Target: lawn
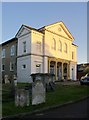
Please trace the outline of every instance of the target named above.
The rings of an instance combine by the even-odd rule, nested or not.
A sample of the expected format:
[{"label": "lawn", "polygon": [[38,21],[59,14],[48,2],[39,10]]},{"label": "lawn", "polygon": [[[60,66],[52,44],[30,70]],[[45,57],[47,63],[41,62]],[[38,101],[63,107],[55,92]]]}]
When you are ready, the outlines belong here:
[{"label": "lawn", "polygon": [[[34,106],[31,105],[31,95],[30,98],[30,105],[27,107],[16,107],[13,99],[11,96],[11,89],[10,91],[11,86],[9,85],[4,85],[3,88],[3,93],[2,91],[3,97],[2,112],[3,116],[14,115],[20,113],[31,112],[35,110],[42,109],[47,107],[56,105],[60,105],[67,102],[71,101],[75,101],[80,99],[84,97],[89,95],[89,86],[73,85],[65,86],[58,84],[60,85],[56,85],[56,87],[55,91],[50,91],[46,93],[46,102],[42,104]],[[21,85],[22,86],[24,87],[24,85]],[[19,86],[20,88],[20,84]]]}]

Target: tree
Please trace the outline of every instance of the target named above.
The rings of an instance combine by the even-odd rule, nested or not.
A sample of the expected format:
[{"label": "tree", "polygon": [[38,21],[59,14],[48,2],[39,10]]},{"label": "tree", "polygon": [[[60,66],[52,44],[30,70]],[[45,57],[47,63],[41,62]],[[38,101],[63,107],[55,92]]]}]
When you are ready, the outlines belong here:
[{"label": "tree", "polygon": [[89,73],[89,66],[87,66],[84,70],[85,75],[86,74]]}]

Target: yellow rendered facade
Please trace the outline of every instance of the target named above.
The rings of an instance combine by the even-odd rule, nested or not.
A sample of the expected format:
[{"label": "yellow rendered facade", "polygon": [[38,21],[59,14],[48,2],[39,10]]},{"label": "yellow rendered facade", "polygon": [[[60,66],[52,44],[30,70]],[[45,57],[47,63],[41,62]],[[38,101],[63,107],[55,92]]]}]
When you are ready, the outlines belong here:
[{"label": "yellow rendered facade", "polygon": [[[77,46],[73,45],[72,44],[73,40],[74,40],[73,38],[70,33],[68,33],[68,30],[67,29],[65,30],[64,24],[62,24],[62,22],[60,23],[56,23],[58,24],[47,26],[49,27],[45,27],[45,55],[52,57],[54,57],[67,60],[70,61],[77,62],[77,53],[76,55],[77,51],[76,50]],[[52,46],[54,43],[53,44],[53,39],[55,39],[56,43],[55,43],[56,45],[56,49],[53,49]],[[67,52],[65,52],[65,43],[67,46]],[[61,42],[62,49],[60,52],[60,43]],[[74,52],[74,57],[72,60],[72,52]],[[61,24],[63,25],[61,25],[59,24]],[[69,36],[68,34],[69,34],[70,34]],[[72,37],[69,37],[70,36]]]},{"label": "yellow rendered facade", "polygon": [[[43,31],[44,35],[44,55],[47,56],[48,56],[48,72],[51,73],[51,72],[55,74],[56,80],[61,79],[71,79],[76,80],[76,72],[77,56],[77,46],[73,44],[73,41],[74,39],[72,35],[66,27],[63,22],[57,22],[57,23],[46,26],[40,30]],[[60,76],[60,78],[57,77]]]},{"label": "yellow rendered facade", "polygon": [[[28,26],[24,26],[24,24],[22,27],[22,31],[21,29],[17,35],[18,39],[18,52],[21,57],[19,57],[18,61],[18,65],[22,62],[20,61],[22,60],[24,64],[24,60],[25,62],[26,61],[27,66],[31,66],[26,69],[30,68],[30,73],[30,74],[38,72],[45,73],[51,73],[55,74],[55,80],[68,79],[66,80],[73,79],[71,80],[76,80],[76,76],[77,54],[77,46],[73,44],[74,38],[67,28],[63,22],[56,22],[56,23],[45,26],[39,29],[35,29]],[[23,48],[22,49],[21,44],[23,44],[23,41],[26,41],[27,45],[27,50],[24,56],[23,55],[21,56],[22,53],[21,52]],[[29,60],[26,59],[26,55],[27,57],[28,55],[30,60]],[[27,70],[28,78],[29,81],[29,76],[28,72],[29,70]],[[20,33],[25,33],[21,35],[23,36],[18,36],[22,34]],[[22,67],[20,67],[18,66],[18,70]],[[24,57],[25,61],[24,59],[23,61],[23,57]],[[27,30],[24,31],[24,30],[25,29]],[[24,76],[23,78],[25,78]],[[30,61],[30,64],[29,62]]]}]

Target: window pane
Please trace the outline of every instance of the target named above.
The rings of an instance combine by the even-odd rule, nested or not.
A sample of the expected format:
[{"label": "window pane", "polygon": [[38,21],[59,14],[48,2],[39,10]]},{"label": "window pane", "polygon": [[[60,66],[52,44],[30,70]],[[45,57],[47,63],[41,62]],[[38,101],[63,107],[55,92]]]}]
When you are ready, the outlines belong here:
[{"label": "window pane", "polygon": [[23,52],[26,52],[26,42],[27,41],[23,42]]},{"label": "window pane", "polygon": [[36,67],[36,73],[40,73],[41,71],[41,64],[37,64]]},{"label": "window pane", "polygon": [[6,70],[5,69],[5,65],[2,65],[2,71]]},{"label": "window pane", "polygon": [[5,58],[5,49],[2,49],[2,58]]},{"label": "window pane", "polygon": [[11,50],[11,56],[13,56],[15,52],[15,47],[16,46],[12,45]]},{"label": "window pane", "polygon": [[52,49],[56,50],[56,41],[53,37],[52,45]]},{"label": "window pane", "polygon": [[10,63],[10,71],[13,71],[14,69],[14,64],[12,63]]},{"label": "window pane", "polygon": [[59,50],[62,51],[62,44],[60,40],[59,41]]},{"label": "window pane", "polygon": [[74,52],[72,52],[72,59],[74,59]]},{"label": "window pane", "polygon": [[25,69],[26,68],[26,64],[23,64],[22,67],[22,69]]},{"label": "window pane", "polygon": [[41,42],[37,42],[37,43],[36,47],[38,52],[41,52]]},{"label": "window pane", "polygon": [[64,52],[68,53],[67,52],[67,44],[65,42],[64,47]]}]

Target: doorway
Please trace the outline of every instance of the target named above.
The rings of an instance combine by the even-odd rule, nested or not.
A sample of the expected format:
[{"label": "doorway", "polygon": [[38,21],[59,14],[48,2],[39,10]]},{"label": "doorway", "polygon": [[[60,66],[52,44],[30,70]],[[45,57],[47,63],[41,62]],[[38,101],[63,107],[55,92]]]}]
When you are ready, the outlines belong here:
[{"label": "doorway", "polygon": [[57,64],[57,76],[58,80],[61,80],[62,78],[62,64],[63,63],[59,62]]}]

